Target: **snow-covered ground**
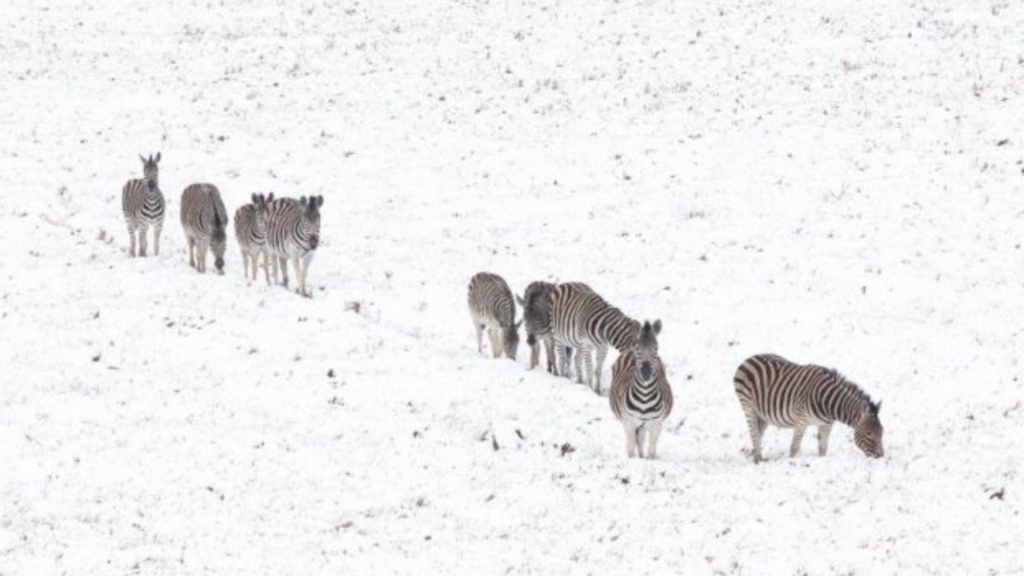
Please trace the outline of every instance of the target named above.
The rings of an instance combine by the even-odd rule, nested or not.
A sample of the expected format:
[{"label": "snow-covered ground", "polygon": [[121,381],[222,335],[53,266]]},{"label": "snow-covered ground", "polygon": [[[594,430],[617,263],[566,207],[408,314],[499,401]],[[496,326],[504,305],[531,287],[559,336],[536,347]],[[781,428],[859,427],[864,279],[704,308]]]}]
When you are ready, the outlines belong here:
[{"label": "snow-covered ground", "polygon": [[[994,0],[934,2],[650,1],[272,2],[18,0],[0,6],[0,452],[0,575],[68,574],[986,574],[1024,574],[1022,499],[1024,184],[1024,4]],[[634,317],[664,321],[661,349],[677,399],[656,461],[630,461],[606,399],[527,367],[525,345],[517,362],[479,357],[465,302],[466,283],[479,270],[499,272],[520,292],[532,280],[582,280]],[[254,191],[324,195],[322,244],[310,270],[312,300],[244,278],[232,235],[226,277],[200,276],[188,268],[177,214],[180,191],[194,180],[218,184],[231,212]],[[750,442],[730,381],[740,360],[765,350],[838,368],[882,402],[887,458],[871,462],[855,448],[849,428],[836,428],[829,456],[819,459],[810,434],[798,459],[786,458],[789,432],[768,431],[765,465],[754,466],[742,452]],[[120,206],[120,186],[141,171],[137,155],[158,151],[169,209],[160,257],[130,260]]]}]

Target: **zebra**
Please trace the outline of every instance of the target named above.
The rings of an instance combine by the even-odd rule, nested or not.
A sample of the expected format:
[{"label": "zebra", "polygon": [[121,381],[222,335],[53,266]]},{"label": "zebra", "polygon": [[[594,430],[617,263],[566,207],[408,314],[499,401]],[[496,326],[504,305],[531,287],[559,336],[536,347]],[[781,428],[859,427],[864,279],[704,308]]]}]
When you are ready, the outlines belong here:
[{"label": "zebra", "polygon": [[[587,286],[579,283],[564,283],[558,285],[549,298],[551,305],[551,331],[560,355],[560,370],[563,375],[568,374],[568,358],[564,353],[567,347],[574,348],[582,358],[585,369],[585,381],[596,393],[600,393],[602,368],[610,345],[621,352],[631,347],[636,339],[640,329],[640,324],[609,304]],[[590,350],[596,350],[596,367],[590,354]],[[578,381],[583,381],[578,372]]]},{"label": "zebra", "polygon": [[[274,201],[274,193],[268,195],[258,194],[252,194],[252,203],[243,205],[236,210],[234,222],[237,241],[241,250],[245,276],[249,278],[250,274],[249,270],[251,264],[251,274],[252,280],[256,280],[259,266],[259,255],[264,255],[264,270],[267,283],[270,284],[270,257],[267,245],[266,212],[268,203]],[[276,259],[274,265],[276,269]]]},{"label": "zebra", "polygon": [[883,441],[883,428],[879,419],[880,402],[873,402],[866,393],[835,370],[815,365],[799,365],[773,354],[762,354],[750,357],[740,364],[734,376],[734,389],[745,414],[752,442],[752,455],[755,463],[762,461],[761,440],[768,425],[794,429],[790,450],[790,457],[798,455],[805,430],[810,426],[818,426],[818,450],[821,457],[827,453],[829,437],[834,422],[838,421],[853,427],[855,444],[868,456],[878,458],[884,456]]},{"label": "zebra", "polygon": [[[266,204],[267,244],[270,256],[278,260],[283,274],[283,285],[288,288],[288,260],[292,262],[296,278],[296,292],[307,297],[311,296],[306,287],[308,269],[320,239],[320,214],[319,209],[323,204],[323,196],[303,196],[298,200],[287,198],[278,198]],[[273,271],[274,281],[278,281],[276,264]]]},{"label": "zebra", "polygon": [[206,273],[206,255],[208,247],[212,252],[215,259],[214,263],[218,273],[223,275],[224,259],[226,244],[226,230],[228,223],[228,215],[218,189],[212,184],[201,183],[188,186],[182,193],[180,215],[189,253],[189,264],[200,273]]},{"label": "zebra", "polygon": [[523,310],[523,320],[527,336],[527,343],[531,349],[530,370],[534,369],[539,363],[542,340],[546,351],[547,367],[548,373],[555,374],[555,343],[550,331],[550,305],[549,298],[555,289],[555,284],[541,281],[537,281],[528,285],[522,297],[516,294],[516,299]]},{"label": "zebra", "polygon": [[143,179],[130,179],[124,186],[122,192],[122,208],[130,238],[130,256],[136,257],[136,236],[138,236],[139,256],[145,257],[147,249],[147,232],[149,227],[153,226],[154,246],[154,255],[159,255],[160,241],[165,209],[165,202],[158,184],[158,164],[162,158],[159,151],[155,157],[151,155],[147,158],[140,155],[139,157],[143,164]]},{"label": "zebra", "polygon": [[673,393],[665,373],[664,365],[659,356],[657,337],[661,330],[661,320],[653,322],[644,322],[633,345],[619,356],[612,368],[612,383],[609,395],[609,401],[612,411],[625,428],[627,457],[655,458],[658,439],[665,419],[671,412],[673,405]]},{"label": "zebra", "polygon": [[518,328],[524,320],[515,323],[515,301],[508,285],[499,275],[481,271],[471,278],[468,289],[468,305],[477,337],[478,353],[483,353],[482,340],[484,329],[486,329],[490,340],[493,357],[498,359],[503,352],[507,357],[515,361],[519,342]]}]

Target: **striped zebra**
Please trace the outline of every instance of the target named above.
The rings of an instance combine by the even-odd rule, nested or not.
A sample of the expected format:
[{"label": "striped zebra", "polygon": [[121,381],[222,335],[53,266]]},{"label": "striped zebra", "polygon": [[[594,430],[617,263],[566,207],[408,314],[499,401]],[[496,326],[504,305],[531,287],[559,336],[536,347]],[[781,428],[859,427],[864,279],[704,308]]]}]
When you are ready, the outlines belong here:
[{"label": "striped zebra", "polygon": [[539,365],[541,342],[543,342],[546,350],[547,367],[548,373],[555,374],[555,345],[550,329],[550,295],[555,291],[555,284],[541,281],[537,281],[528,285],[522,297],[516,294],[516,299],[523,310],[523,320],[527,337],[527,343],[531,349],[530,370]]},{"label": "striped zebra", "polygon": [[158,164],[162,155],[158,152],[154,158],[151,154],[148,158],[138,156],[143,164],[144,178],[130,180],[124,185],[122,193],[122,208],[130,238],[130,256],[136,256],[136,236],[138,236],[139,255],[145,258],[147,249],[147,232],[149,227],[153,226],[154,246],[154,255],[159,255],[160,241],[165,209],[165,202],[158,184]]},{"label": "striped zebra", "polygon": [[738,367],[734,379],[734,388],[745,414],[752,442],[753,459],[755,463],[761,462],[761,439],[768,425],[794,429],[790,450],[790,457],[798,455],[805,430],[810,426],[818,426],[818,449],[821,456],[827,453],[829,436],[834,422],[838,421],[853,427],[855,444],[869,457],[883,457],[883,428],[878,417],[880,404],[872,401],[866,393],[835,370],[815,365],[798,365],[776,355],[763,354],[748,358]]},{"label": "striped zebra", "polygon": [[[259,256],[264,255],[264,270],[267,283],[270,284],[270,257],[267,245],[266,214],[268,203],[274,201],[274,193],[268,195],[258,194],[252,194],[252,203],[240,206],[236,211],[234,220],[236,237],[241,252],[246,279],[250,277],[250,266],[252,280],[256,280],[259,266]],[[276,268],[276,259],[273,264]]]},{"label": "striped zebra", "polygon": [[482,353],[482,338],[484,330],[487,330],[493,356],[498,359],[503,352],[507,357],[515,361],[519,342],[518,329],[522,322],[515,323],[515,301],[508,285],[500,276],[486,272],[480,272],[473,276],[468,286],[468,305],[478,340],[478,353]]},{"label": "striped zebra", "polygon": [[[621,352],[633,346],[640,329],[640,324],[609,304],[587,286],[579,283],[564,283],[558,285],[550,296],[551,308],[551,329],[559,359],[560,374],[568,374],[568,359],[565,353],[567,348],[573,348],[582,359],[585,367],[585,381],[595,392],[600,393],[603,364],[610,346]],[[590,354],[591,350],[596,350],[596,367]]]},{"label": "striped zebra", "polygon": [[[268,203],[266,212],[267,242],[270,257],[276,258],[280,265],[283,275],[283,285],[288,288],[288,261],[292,262],[296,278],[296,292],[309,298],[312,294],[306,290],[306,282],[308,269],[320,239],[320,214],[319,209],[323,204],[323,196],[303,196],[298,200],[287,198],[278,198]],[[277,266],[273,271],[274,282],[277,282]]]},{"label": "striped zebra", "polygon": [[181,200],[180,215],[189,252],[189,264],[201,273],[205,273],[207,249],[213,252],[217,273],[223,275],[224,257],[226,246],[228,215],[218,189],[213,184],[199,183],[188,186],[183,192]]},{"label": "striped zebra", "polygon": [[673,393],[665,374],[664,366],[658,354],[657,336],[661,330],[660,319],[652,323],[645,321],[632,347],[624,351],[612,366],[612,383],[609,395],[609,400],[612,411],[625,428],[627,453],[628,457],[655,458],[658,439],[665,419],[671,412],[673,405]]}]

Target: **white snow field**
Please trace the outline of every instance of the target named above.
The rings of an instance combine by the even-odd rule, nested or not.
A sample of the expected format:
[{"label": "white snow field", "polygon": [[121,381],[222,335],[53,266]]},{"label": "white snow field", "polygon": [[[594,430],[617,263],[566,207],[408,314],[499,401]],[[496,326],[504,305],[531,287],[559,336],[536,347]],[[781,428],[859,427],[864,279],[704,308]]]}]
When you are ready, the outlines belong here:
[{"label": "white snow field", "polygon": [[[1024,3],[995,0],[791,2],[537,1],[75,1],[11,0],[0,9],[0,575],[750,574],[1022,574],[1024,263]],[[532,280],[584,280],[634,318],[663,320],[661,350],[677,400],[655,461],[628,460],[622,431],[602,396],[529,367],[525,343],[516,362],[479,356],[465,301],[468,279],[480,269],[501,273],[518,293]],[[254,192],[324,195],[322,243],[309,271],[313,299],[244,278],[232,230],[226,276],[201,276],[188,267],[178,215],[180,191],[198,180],[218,184],[231,213]],[[748,460],[749,436],[731,385],[735,368],[746,356],[768,351],[837,368],[881,401],[887,458],[870,461],[853,445],[851,429],[836,426],[829,455],[819,458],[812,431],[797,458],[788,458],[789,432],[769,429],[762,466]],[[159,152],[168,213],[159,257],[130,259],[120,204],[121,185],[142,173],[138,155]]]}]

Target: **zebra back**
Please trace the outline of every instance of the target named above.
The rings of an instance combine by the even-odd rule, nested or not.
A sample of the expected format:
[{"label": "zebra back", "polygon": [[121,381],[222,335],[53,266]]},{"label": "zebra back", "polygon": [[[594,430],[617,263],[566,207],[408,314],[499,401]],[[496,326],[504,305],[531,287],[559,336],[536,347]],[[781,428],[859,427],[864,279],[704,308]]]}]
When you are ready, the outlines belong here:
[{"label": "zebra back", "polygon": [[640,324],[609,304],[588,286],[580,283],[564,283],[558,285],[550,297],[551,307],[551,332],[559,342],[577,348],[587,345],[600,348],[611,345],[621,352],[629,348],[634,343],[640,328]]}]

